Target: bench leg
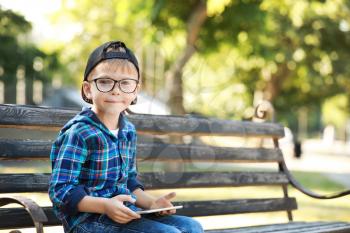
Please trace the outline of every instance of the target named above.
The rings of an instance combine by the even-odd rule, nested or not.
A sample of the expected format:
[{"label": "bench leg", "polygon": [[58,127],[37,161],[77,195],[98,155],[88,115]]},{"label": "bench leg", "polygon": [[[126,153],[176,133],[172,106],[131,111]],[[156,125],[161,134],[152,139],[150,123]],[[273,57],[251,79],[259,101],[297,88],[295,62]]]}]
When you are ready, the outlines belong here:
[{"label": "bench leg", "polygon": [[[43,233],[43,222],[47,222],[47,217],[41,207],[36,203],[32,200],[28,198],[19,196],[15,196],[17,197],[1,197],[0,200],[0,207],[9,204],[14,203],[22,205],[25,209],[30,215],[34,223],[35,228],[37,233]],[[16,233],[21,231],[16,230],[10,232]]]}]

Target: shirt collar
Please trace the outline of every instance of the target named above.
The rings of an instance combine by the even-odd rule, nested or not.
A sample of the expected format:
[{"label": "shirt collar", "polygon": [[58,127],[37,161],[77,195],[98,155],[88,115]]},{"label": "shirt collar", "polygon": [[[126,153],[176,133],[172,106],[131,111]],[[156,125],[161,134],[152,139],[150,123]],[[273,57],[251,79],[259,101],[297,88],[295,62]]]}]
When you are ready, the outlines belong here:
[{"label": "shirt collar", "polygon": [[[100,120],[95,113],[91,109],[91,107],[83,107],[82,112],[81,114],[85,115],[89,117],[96,123],[100,126],[100,128],[106,132],[114,137],[116,137],[105,125],[104,123],[100,121]],[[124,112],[121,112],[119,116],[118,125],[119,130],[118,133],[118,138],[121,138],[128,139],[128,136],[127,136],[129,129],[128,131],[127,124],[127,120]]]}]

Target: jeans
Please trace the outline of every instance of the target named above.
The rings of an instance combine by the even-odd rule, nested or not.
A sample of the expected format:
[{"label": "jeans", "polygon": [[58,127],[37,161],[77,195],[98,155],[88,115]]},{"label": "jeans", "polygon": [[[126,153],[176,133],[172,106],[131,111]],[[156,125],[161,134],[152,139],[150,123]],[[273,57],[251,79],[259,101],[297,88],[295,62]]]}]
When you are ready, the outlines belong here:
[{"label": "jeans", "polygon": [[199,222],[189,217],[176,215],[162,216],[156,216],[152,214],[142,215],[141,219],[137,219],[125,224],[121,224],[113,221],[106,215],[95,215],[89,218],[74,228],[73,233],[204,233],[203,229]]}]

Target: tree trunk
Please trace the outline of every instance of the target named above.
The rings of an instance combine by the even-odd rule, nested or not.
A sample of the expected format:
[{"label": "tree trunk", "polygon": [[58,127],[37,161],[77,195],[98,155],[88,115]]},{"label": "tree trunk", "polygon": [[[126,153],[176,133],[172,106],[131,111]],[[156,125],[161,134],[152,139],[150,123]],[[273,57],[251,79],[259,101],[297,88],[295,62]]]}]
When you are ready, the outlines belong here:
[{"label": "tree trunk", "polygon": [[267,82],[263,92],[263,99],[268,101],[274,105],[274,101],[278,95],[279,95],[282,88],[284,82],[288,77],[290,72],[287,66],[288,65],[284,63],[279,66],[279,67],[276,73],[271,75],[271,76],[268,82]]},{"label": "tree trunk", "polygon": [[182,115],[186,113],[183,104],[183,86],[182,77],[183,69],[185,65],[189,60],[195,51],[195,44],[197,40],[200,29],[207,17],[207,8],[205,0],[199,0],[197,5],[194,9],[189,19],[187,26],[187,43],[185,48],[177,59],[166,73],[166,83],[167,103],[171,110],[171,114]]}]

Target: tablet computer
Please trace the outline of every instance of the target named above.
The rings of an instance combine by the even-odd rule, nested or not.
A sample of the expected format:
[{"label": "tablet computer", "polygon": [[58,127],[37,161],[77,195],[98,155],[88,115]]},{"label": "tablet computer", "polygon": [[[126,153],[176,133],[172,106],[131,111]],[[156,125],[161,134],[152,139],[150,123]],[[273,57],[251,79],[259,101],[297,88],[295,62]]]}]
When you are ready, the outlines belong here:
[{"label": "tablet computer", "polygon": [[183,208],[183,206],[172,206],[174,207],[170,207],[160,208],[154,209],[144,210],[136,211],[137,214],[146,214],[159,212],[168,210],[179,209]]}]

